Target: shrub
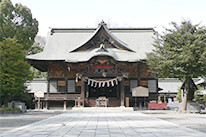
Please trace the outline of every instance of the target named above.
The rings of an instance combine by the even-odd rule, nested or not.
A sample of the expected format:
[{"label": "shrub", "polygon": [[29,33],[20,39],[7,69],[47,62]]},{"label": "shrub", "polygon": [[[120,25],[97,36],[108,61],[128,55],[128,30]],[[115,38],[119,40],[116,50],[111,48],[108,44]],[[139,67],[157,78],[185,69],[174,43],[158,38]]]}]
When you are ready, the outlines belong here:
[{"label": "shrub", "polygon": [[21,109],[17,107],[13,108],[5,107],[4,107],[0,108],[1,113],[2,112],[7,111],[21,111]]}]

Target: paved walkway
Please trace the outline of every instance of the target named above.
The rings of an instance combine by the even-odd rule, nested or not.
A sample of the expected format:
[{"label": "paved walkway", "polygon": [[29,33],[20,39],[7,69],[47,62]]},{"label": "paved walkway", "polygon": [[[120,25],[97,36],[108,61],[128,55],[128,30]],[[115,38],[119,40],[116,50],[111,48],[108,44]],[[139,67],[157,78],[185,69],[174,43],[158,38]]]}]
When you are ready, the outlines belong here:
[{"label": "paved walkway", "polygon": [[103,111],[105,112],[99,111],[88,111],[84,112],[74,111],[71,111],[37,122],[6,132],[1,135],[0,136],[13,137],[45,137],[49,136],[54,137],[78,137],[76,136],[84,137],[175,137],[179,136],[184,137],[205,137],[206,134],[195,130],[179,126],[163,120],[156,118],[150,116],[139,112],[124,111],[120,112],[114,111]]}]

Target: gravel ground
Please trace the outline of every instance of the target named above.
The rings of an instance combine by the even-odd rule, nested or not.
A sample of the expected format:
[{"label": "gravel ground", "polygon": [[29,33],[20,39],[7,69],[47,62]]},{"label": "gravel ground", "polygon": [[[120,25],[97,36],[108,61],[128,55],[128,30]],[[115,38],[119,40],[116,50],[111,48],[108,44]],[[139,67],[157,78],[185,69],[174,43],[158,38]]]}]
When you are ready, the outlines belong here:
[{"label": "gravel ground", "polygon": [[178,125],[181,125],[185,127],[193,129],[206,133],[206,114],[190,113],[179,113],[175,111],[167,110],[144,110],[146,111],[141,111],[142,113],[147,114],[154,117],[174,123]]},{"label": "gravel ground", "polygon": [[0,133],[4,131],[6,131],[22,126],[38,121],[40,121],[40,120],[48,118],[53,116],[64,112],[65,111],[51,111],[53,110],[47,111],[39,111],[31,110],[33,111],[28,111],[24,113],[16,114],[0,114]]}]

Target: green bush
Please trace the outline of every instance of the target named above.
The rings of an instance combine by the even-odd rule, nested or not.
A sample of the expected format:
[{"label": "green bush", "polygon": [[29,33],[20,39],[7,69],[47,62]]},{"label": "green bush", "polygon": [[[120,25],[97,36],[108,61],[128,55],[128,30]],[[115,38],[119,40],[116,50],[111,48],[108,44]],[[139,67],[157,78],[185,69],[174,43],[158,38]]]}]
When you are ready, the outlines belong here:
[{"label": "green bush", "polygon": [[181,101],[182,103],[181,94],[181,88],[179,86],[178,90],[178,94],[177,92],[176,97],[180,104]]},{"label": "green bush", "polygon": [[203,101],[203,102],[206,106],[206,95],[203,95],[203,99],[202,97]]},{"label": "green bush", "polygon": [[13,108],[5,107],[4,107],[0,108],[1,113],[2,112],[7,111],[21,111],[21,109],[17,107]]}]

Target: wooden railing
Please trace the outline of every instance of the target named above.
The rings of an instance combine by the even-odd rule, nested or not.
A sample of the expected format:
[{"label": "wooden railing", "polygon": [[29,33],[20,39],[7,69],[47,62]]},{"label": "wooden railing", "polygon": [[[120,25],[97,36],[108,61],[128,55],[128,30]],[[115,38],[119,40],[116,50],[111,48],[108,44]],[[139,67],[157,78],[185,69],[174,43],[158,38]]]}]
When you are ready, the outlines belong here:
[{"label": "wooden railing", "polygon": [[81,94],[79,93],[50,93],[45,95],[45,100],[74,100],[81,96]]}]

